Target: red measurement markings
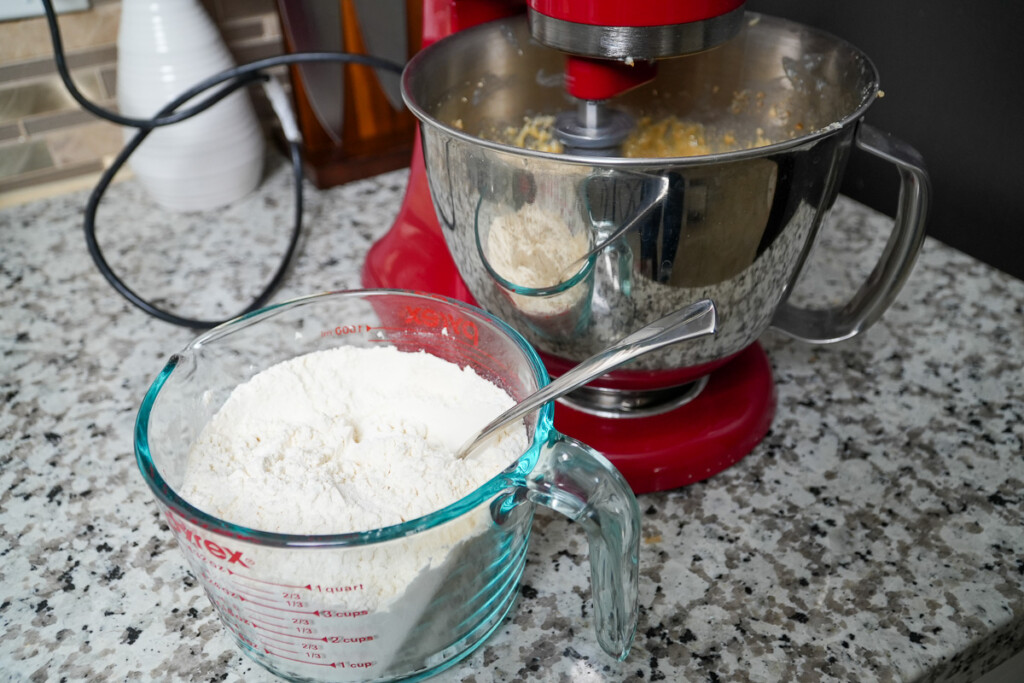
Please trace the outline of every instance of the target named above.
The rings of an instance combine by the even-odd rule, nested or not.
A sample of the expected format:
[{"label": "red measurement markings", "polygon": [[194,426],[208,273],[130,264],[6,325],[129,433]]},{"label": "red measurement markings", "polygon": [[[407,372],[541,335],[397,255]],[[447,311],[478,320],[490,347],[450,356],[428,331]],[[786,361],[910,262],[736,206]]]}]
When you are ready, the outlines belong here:
[{"label": "red measurement markings", "polygon": [[[265,620],[273,620],[279,623],[272,623],[272,625],[279,627],[285,626],[288,622],[288,618],[280,615],[269,614],[255,610],[247,609],[247,611],[259,617],[260,621]],[[254,625],[260,625],[254,621]]]},{"label": "red measurement markings", "polygon": [[[226,610],[230,615],[242,623],[254,630],[255,640],[260,642],[254,642],[254,638],[249,638],[244,631],[237,627],[231,629],[238,637],[251,646],[257,649],[265,649],[264,641],[271,641],[285,645],[303,645],[295,640],[303,637],[285,633],[281,633],[267,627],[266,625],[241,617],[230,610]],[[310,637],[304,639],[311,640],[321,640],[318,638]],[[284,636],[284,638],[278,638],[273,636],[278,635]],[[318,644],[313,646],[319,648]]]},{"label": "red measurement markings", "polygon": [[[262,597],[272,598],[278,594],[278,590],[269,589],[254,585],[248,584],[244,585],[244,591],[242,590],[240,582],[235,582],[236,585],[241,587],[238,588],[239,592],[244,592],[247,594],[258,594]],[[240,577],[241,575],[236,574],[232,575]]]},{"label": "red measurement markings", "polygon": [[260,593],[250,592],[250,590],[244,590],[237,587],[233,589],[240,595],[250,598],[262,599],[265,600],[269,598],[272,599],[273,594],[261,591]]},{"label": "red measurement markings", "polygon": [[242,573],[235,572],[228,568],[225,569],[229,574],[234,575],[246,580],[266,585],[275,586],[280,588],[297,589],[302,589],[311,590],[311,584],[300,585],[279,583],[256,578]]},{"label": "red measurement markings", "polygon": [[[267,626],[257,619],[252,618],[251,614],[243,614],[235,610],[232,606],[224,604],[221,600],[216,600],[215,603],[222,612],[224,616],[236,622],[239,626],[243,624],[254,629],[259,629],[270,630]],[[287,626],[284,624],[271,624],[276,627],[283,628]],[[269,618],[278,619],[280,618],[270,615],[261,615]]]},{"label": "red measurement markings", "polygon": [[364,586],[360,582],[360,584],[337,586],[323,586],[318,584],[311,587],[312,591],[331,594],[351,592],[364,590]]},{"label": "red measurement markings", "polygon": [[299,607],[305,607],[304,603],[295,600],[295,604],[290,604],[286,606],[282,606],[278,605],[261,603],[243,598],[239,598],[243,601],[255,606],[281,612],[293,614],[318,614],[318,611],[312,611],[297,609]]},{"label": "red measurement markings", "polygon": [[255,642],[251,639],[245,636],[245,634],[235,631],[234,631],[236,636],[252,648],[256,650],[260,650],[265,649],[263,645]]},{"label": "red measurement markings", "polygon": [[329,618],[354,618],[368,615],[370,611],[366,610],[346,611],[317,610],[312,613],[318,616]]},{"label": "red measurement markings", "polygon": [[445,328],[453,334],[475,346],[479,344],[479,331],[474,321],[448,313],[444,313],[425,306],[415,306],[407,305],[403,307],[404,323],[420,327],[431,328]]},{"label": "red measurement markings", "polygon": [[338,662],[336,668],[343,668],[366,669],[373,667],[375,664],[375,662],[370,661],[366,662],[350,662],[346,663]]},{"label": "red measurement markings", "polygon": [[267,641],[289,645],[293,645],[295,644],[294,640],[290,638],[288,639],[276,638],[272,636],[268,636],[263,634],[259,634],[261,641]]},{"label": "red measurement markings", "polygon": [[361,323],[346,325],[339,325],[335,327],[321,330],[320,337],[342,336],[355,333],[366,333],[379,328],[374,328],[369,325]]},{"label": "red measurement markings", "polygon": [[324,641],[328,643],[341,644],[361,644],[367,642],[371,642],[377,639],[377,637],[373,635],[367,635],[363,636],[328,636],[323,638]]},{"label": "red measurement markings", "polygon": [[268,604],[254,600],[236,592],[228,591],[211,581],[210,583],[216,588],[224,592],[227,597],[241,603],[244,603],[243,608],[247,611],[255,613],[260,613],[252,607],[258,607],[271,610],[272,612],[311,615],[319,615],[318,611],[303,610],[298,608],[307,606],[301,601],[287,601],[284,606],[277,604]]},{"label": "red measurement markings", "polygon": [[[327,642],[323,636],[309,635],[298,635],[290,633],[277,631],[258,625],[252,624],[261,631],[276,635],[283,636],[295,639],[319,641]],[[313,633],[313,629],[306,627],[304,627],[308,633]]]},{"label": "red measurement markings", "polygon": [[256,649],[262,649],[265,654],[287,660],[305,664],[310,664],[332,668],[365,669],[371,668],[377,663],[372,661],[352,662],[332,662],[326,661],[326,655],[320,651],[318,646],[311,644],[304,644],[304,650],[296,651],[275,646],[273,649],[265,644],[260,645],[240,636],[245,642]]},{"label": "red measurement markings", "polygon": [[217,559],[226,560],[228,564],[236,564],[246,568],[251,568],[248,559],[243,557],[243,552],[203,537],[198,530],[192,528],[182,519],[172,512],[167,511],[165,516],[170,526],[178,535],[179,540],[183,541],[182,546],[201,553],[197,556],[207,562],[209,555]]},{"label": "red measurement markings", "polygon": [[[307,635],[297,635],[285,632],[279,632],[256,623],[248,622],[255,628],[259,630],[261,638],[290,644],[294,644],[295,639],[322,642],[329,644],[345,644],[357,645],[378,640],[378,636],[368,634],[357,636],[329,636]],[[271,634],[289,639],[287,640],[282,640],[265,634]],[[306,629],[310,633],[315,633],[314,629]]]},{"label": "red measurement markings", "polygon": [[[179,543],[179,547],[184,549],[186,553],[199,562],[207,569],[211,568],[221,572],[233,573],[228,568],[196,550],[196,549],[183,543]],[[204,571],[204,575],[209,576],[207,572]]]},{"label": "red measurement markings", "polygon": [[[275,656],[279,658],[302,663],[335,668],[349,668],[345,663],[341,663],[322,661],[317,661],[323,659],[323,654],[318,652],[305,652],[306,658],[296,657],[290,657],[285,655],[301,655],[305,653],[301,652],[295,652],[287,650],[272,650],[264,645],[263,649],[266,654]],[[372,662],[368,664],[372,667]]]},{"label": "red measurement markings", "polygon": [[207,580],[209,584],[229,597],[243,601],[252,600],[253,598],[266,600],[268,596],[252,594],[235,586],[227,585],[222,584],[212,577],[206,576]]},{"label": "red measurement markings", "polygon": [[284,600],[275,604],[269,604],[259,601],[268,599],[262,596],[248,596],[232,587],[224,586],[207,576],[209,584],[229,598],[245,603],[245,610],[266,616],[270,616],[251,608],[257,607],[271,610],[280,613],[312,615],[329,618],[354,618],[369,615],[369,610],[352,610],[348,611],[328,610],[316,610],[300,609],[308,607],[307,603],[297,598],[298,594],[290,592],[282,593]]}]

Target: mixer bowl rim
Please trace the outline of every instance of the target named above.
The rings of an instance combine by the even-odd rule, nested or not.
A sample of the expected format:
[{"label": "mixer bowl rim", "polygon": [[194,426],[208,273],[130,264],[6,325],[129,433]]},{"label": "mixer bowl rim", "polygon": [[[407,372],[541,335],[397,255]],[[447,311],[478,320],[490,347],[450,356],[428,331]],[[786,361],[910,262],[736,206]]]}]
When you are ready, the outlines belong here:
[{"label": "mixer bowl rim", "polygon": [[354,296],[400,295],[439,301],[469,310],[504,331],[523,352],[540,388],[550,383],[550,377],[536,350],[520,333],[499,318],[476,306],[442,295],[410,290],[380,288],[325,291],[269,305],[218,325],[194,339],[181,351],[172,355],[148,389],[136,417],[133,433],[133,443],[137,466],[149,488],[160,504],[191,523],[224,535],[262,546],[299,549],[335,549],[358,547],[400,539],[445,524],[500,496],[502,492],[521,487],[538,461],[541,448],[546,442],[563,437],[553,427],[554,406],[551,401],[539,409],[535,431],[528,449],[504,470],[461,498],[438,510],[405,522],[364,531],[327,534],[293,534],[266,531],[232,523],[199,509],[183,498],[165,478],[153,459],[148,428],[153,409],[161,390],[188,351],[199,348],[237,329],[242,329],[291,309],[331,297]]},{"label": "mixer bowl rim", "polygon": [[[858,122],[877,98],[880,91],[879,73],[875,64],[865,52],[848,41],[830,32],[777,16],[747,11],[747,25],[753,26],[765,21],[812,33],[852,52],[860,58],[870,75],[869,84],[858,106],[846,116],[823,127],[794,138],[756,147],[704,155],[676,157],[613,157],[547,152],[523,148],[477,137],[444,123],[430,115],[411,95],[411,80],[415,71],[422,71],[421,63],[430,59],[432,54],[461,39],[462,34],[487,30],[496,25],[527,21],[524,14],[483,23],[446,36],[417,52],[406,64],[401,77],[401,92],[404,103],[420,122],[422,127],[431,126],[452,137],[475,146],[516,156],[577,165],[623,168],[648,168],[652,166],[703,166],[763,157],[812,145]],[[536,43],[532,36],[529,41]]]}]

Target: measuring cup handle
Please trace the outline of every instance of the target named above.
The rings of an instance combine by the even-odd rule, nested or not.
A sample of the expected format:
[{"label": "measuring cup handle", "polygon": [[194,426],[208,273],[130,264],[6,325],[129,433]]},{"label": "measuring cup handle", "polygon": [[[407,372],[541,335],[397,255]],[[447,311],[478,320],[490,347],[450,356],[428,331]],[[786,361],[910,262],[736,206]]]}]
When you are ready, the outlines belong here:
[{"label": "measuring cup handle", "polygon": [[581,524],[586,531],[589,545],[592,593],[598,641],[605,651],[620,660],[627,656],[636,630],[638,617],[638,560],[640,531],[639,512],[634,494],[618,470],[598,452],[573,439],[555,432],[541,450],[540,459],[527,481],[527,497],[534,502],[550,508]]},{"label": "measuring cup handle", "polygon": [[843,306],[822,310],[800,308],[785,302],[777,309],[772,322],[773,327],[799,340],[820,344],[844,340],[859,334],[876,322],[896,297],[910,273],[925,236],[925,225],[931,190],[930,181],[920,154],[906,143],[886,135],[870,125],[860,123],[855,141],[858,148],[894,165],[899,173],[900,183],[898,206],[892,231],[878,263],[853,297]]}]

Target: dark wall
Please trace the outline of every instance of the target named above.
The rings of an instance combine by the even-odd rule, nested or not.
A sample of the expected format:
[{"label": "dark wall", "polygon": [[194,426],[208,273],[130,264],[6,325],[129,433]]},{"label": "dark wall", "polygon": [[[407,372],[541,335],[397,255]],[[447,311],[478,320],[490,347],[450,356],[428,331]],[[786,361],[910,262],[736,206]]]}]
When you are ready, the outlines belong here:
[{"label": "dark wall", "polygon": [[[748,0],[746,9],[784,17],[829,31],[862,49],[878,67],[884,97],[871,106],[864,120],[914,146],[923,155],[932,180],[934,193],[928,224],[929,235],[1024,280],[1024,63],[1024,3],[1008,1],[956,2],[949,0]],[[891,215],[895,206],[895,172],[861,154],[851,159],[842,192]]]}]

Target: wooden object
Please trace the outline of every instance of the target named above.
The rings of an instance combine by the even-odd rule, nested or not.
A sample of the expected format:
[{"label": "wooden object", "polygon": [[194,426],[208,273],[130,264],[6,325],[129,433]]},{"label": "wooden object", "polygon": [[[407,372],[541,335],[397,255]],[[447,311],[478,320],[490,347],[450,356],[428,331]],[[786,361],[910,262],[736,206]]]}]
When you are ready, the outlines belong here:
[{"label": "wooden object", "polygon": [[[411,158],[416,119],[406,108],[395,109],[380,85],[373,69],[359,64],[344,64],[344,77],[341,83],[344,115],[341,130],[332,135],[324,129],[313,108],[309,88],[300,68],[292,65],[290,71],[295,109],[303,140],[303,157],[306,174],[318,188],[323,189],[407,166]],[[340,3],[342,46],[344,52],[367,54],[366,44],[353,0],[332,0]],[[407,52],[410,58],[421,46],[422,22],[422,0],[405,0],[407,35],[395,35],[393,39],[406,41]],[[286,52],[292,53],[313,48],[296,45],[296,37],[289,28],[294,23],[288,19],[290,0],[278,0],[278,11],[281,22]]]}]

